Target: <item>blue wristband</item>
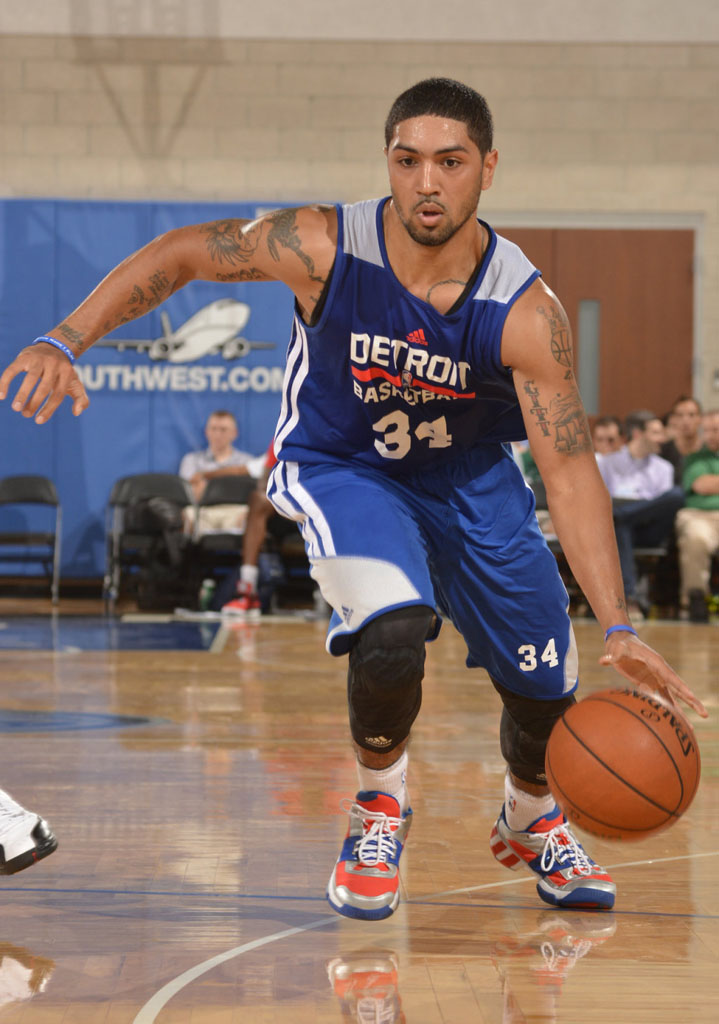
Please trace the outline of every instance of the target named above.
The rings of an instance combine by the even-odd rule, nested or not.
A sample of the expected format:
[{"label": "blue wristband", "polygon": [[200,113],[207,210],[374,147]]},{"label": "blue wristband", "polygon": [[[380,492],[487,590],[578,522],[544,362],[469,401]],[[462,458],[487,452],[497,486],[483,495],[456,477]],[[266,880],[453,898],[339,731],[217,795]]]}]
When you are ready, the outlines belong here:
[{"label": "blue wristband", "polygon": [[72,365],[73,363],[74,365],[76,357],[69,347],[59,340],[51,336],[40,336],[31,343],[31,346],[41,343],[47,343],[63,352],[67,357]]},{"label": "blue wristband", "polygon": [[615,625],[610,627],[606,630],[604,638],[606,642],[611,634],[616,632],[623,631],[628,632],[635,635],[638,635],[636,630],[632,626],[628,625],[621,624],[619,625]]}]

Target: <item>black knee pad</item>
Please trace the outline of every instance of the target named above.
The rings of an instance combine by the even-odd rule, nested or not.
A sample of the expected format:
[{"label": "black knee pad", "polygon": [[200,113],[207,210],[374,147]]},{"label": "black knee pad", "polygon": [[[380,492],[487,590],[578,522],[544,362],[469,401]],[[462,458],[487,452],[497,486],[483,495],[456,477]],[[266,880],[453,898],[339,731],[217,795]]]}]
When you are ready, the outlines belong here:
[{"label": "black knee pad", "polygon": [[349,653],[348,698],[351,733],[356,743],[362,748],[378,752],[390,751],[407,737],[421,706],[421,683],[424,675],[425,641],[434,622],[434,612],[425,606],[409,606],[385,614],[371,621],[360,633]]},{"label": "black knee pad", "polygon": [[524,781],[541,785],[546,784],[545,753],[550,734],[555,723],[570,706],[576,702],[573,695],[554,700],[534,700],[511,691],[492,680],[494,686],[500,695],[504,704],[500,727],[500,738],[501,752],[512,773]]}]

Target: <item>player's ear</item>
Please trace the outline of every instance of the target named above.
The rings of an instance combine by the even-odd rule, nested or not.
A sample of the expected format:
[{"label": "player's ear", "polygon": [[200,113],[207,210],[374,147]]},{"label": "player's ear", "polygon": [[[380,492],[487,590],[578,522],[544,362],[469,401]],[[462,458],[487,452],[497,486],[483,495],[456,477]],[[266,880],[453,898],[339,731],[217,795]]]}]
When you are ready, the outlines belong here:
[{"label": "player's ear", "polygon": [[484,191],[491,187],[495,170],[498,162],[498,150],[492,150],[484,156],[483,160],[481,178],[481,189]]}]

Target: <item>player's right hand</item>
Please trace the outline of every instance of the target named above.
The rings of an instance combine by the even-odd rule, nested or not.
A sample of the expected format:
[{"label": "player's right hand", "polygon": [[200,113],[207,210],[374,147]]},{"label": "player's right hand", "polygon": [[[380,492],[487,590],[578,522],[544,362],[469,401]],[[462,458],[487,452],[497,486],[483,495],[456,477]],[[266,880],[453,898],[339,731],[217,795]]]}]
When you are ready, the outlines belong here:
[{"label": "player's right hand", "polygon": [[0,378],[0,400],[6,399],[11,382],[22,372],[25,376],[12,403],[12,409],[27,418],[35,417],[35,423],[42,424],[49,420],[66,396],[72,398],[72,415],[79,416],[89,405],[89,398],[73,366],[65,355],[52,346],[42,343],[22,349]]}]

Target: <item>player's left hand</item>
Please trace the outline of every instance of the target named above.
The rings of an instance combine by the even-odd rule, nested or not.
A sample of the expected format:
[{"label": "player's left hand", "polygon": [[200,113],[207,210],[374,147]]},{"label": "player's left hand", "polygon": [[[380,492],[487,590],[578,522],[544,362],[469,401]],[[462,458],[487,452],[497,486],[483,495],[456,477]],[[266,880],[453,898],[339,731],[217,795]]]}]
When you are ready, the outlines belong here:
[{"label": "player's left hand", "polygon": [[708,712],[702,703],[666,661],[663,657],[630,632],[615,632],[606,640],[606,652],[599,659],[599,664],[612,667],[640,689],[658,694],[673,707],[677,708],[677,700],[683,701],[703,718],[708,717]]}]

